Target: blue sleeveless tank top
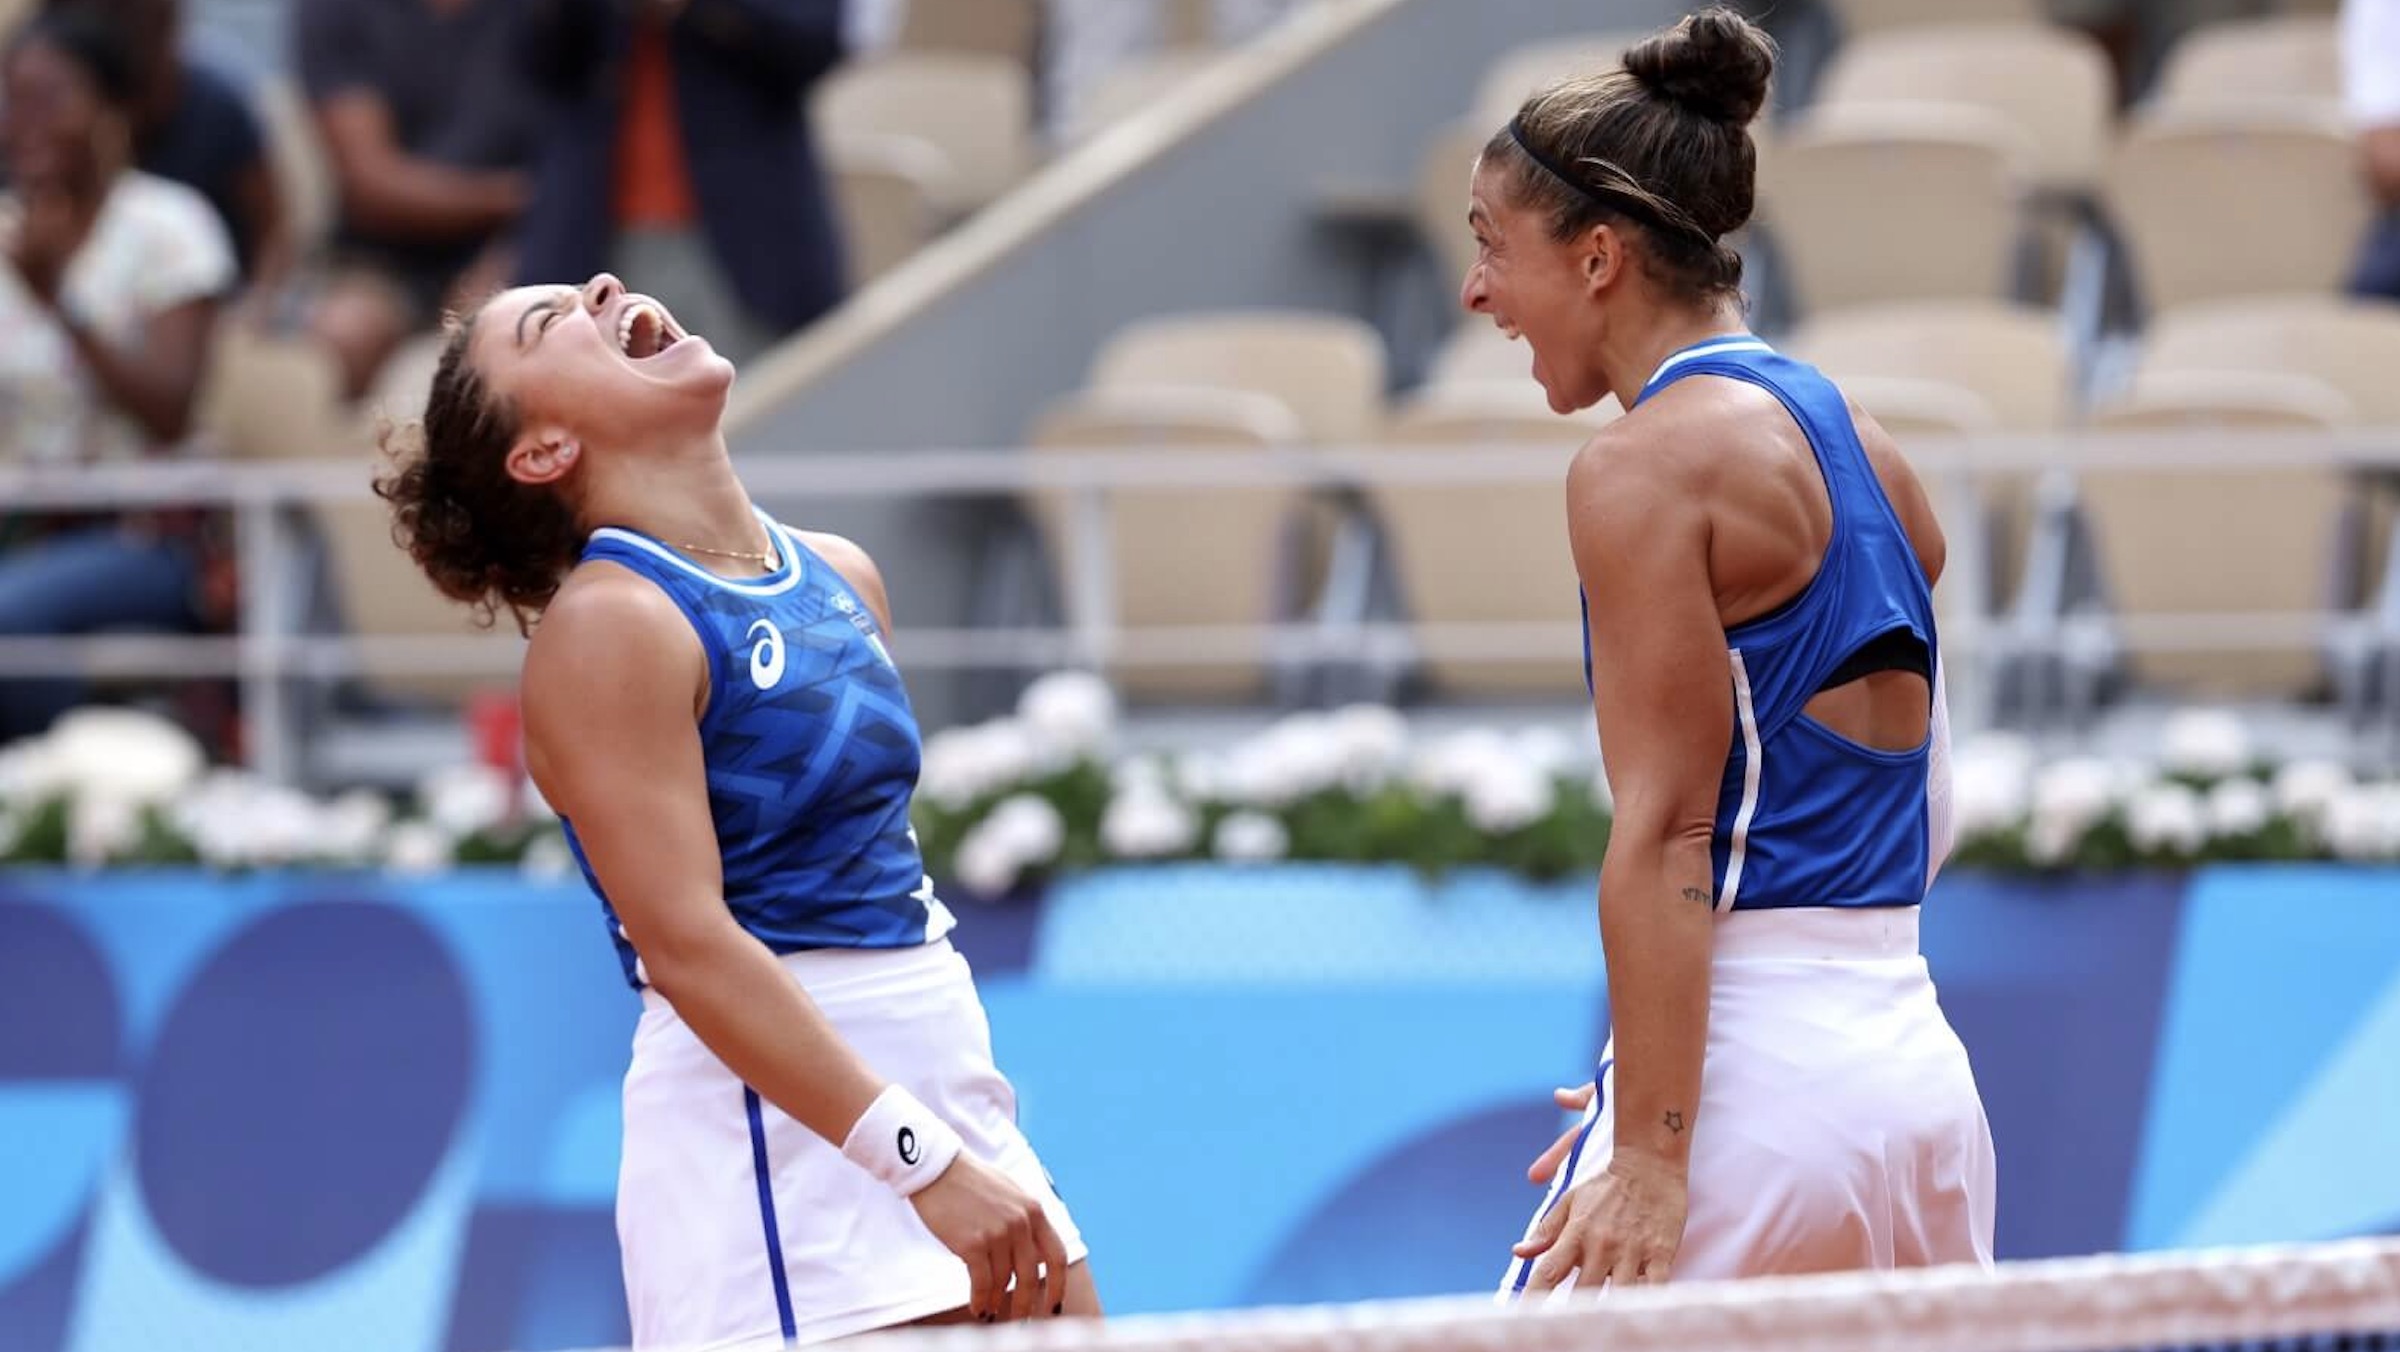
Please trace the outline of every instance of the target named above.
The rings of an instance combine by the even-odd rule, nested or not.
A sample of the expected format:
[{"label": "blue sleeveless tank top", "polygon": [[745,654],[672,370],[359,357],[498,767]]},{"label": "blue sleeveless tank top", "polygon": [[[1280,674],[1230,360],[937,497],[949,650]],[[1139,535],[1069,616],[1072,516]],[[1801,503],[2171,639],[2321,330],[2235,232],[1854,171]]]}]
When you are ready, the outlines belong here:
[{"label": "blue sleeveless tank top", "polygon": [[[1722,779],[1712,849],[1717,910],[1918,905],[1924,897],[1929,850],[1928,744],[1900,753],[1861,745],[1808,718],[1803,707],[1838,669],[1870,642],[1901,630],[1921,641],[1931,662],[1939,662],[1931,592],[1914,550],[1860,443],[1844,396],[1824,375],[1748,336],[1708,339],[1668,358],[1636,398],[1636,407],[1679,379],[1705,375],[1741,380],[1774,394],[1807,437],[1827,487],[1834,520],[1818,573],[1798,595],[1772,612],[1727,631],[1736,727]],[[1592,679],[1588,624],[1584,656],[1587,687]]]},{"label": "blue sleeveless tank top", "polygon": [[[955,924],[927,877],[908,815],[923,750],[913,711],[873,615],[837,571],[762,513],[782,566],[767,576],[739,580],[720,577],[657,540],[615,527],[595,531],[580,557],[610,561],[642,575],[667,594],[688,618],[708,657],[711,687],[699,724],[710,805],[722,858],[724,899],[738,923],[775,953],[827,948],[904,948],[934,942]],[[640,963],[570,821],[564,823],[570,848],[601,905],[626,976],[636,988],[648,984]]]}]

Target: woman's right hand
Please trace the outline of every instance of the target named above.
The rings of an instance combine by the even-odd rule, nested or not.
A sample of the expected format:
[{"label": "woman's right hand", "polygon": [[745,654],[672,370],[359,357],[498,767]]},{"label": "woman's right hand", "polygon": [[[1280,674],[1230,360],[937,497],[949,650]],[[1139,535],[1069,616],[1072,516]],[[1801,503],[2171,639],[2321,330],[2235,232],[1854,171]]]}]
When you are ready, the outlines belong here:
[{"label": "woman's right hand", "polygon": [[[962,1152],[941,1176],[910,1199],[928,1229],[966,1264],[972,1282],[969,1310],[985,1322],[1019,1320],[1058,1314],[1064,1303],[1067,1261],[1065,1248],[1040,1204],[993,1168]],[[1012,1273],[1015,1279],[1013,1294],[1008,1289]]]},{"label": "woman's right hand", "polygon": [[29,291],[45,308],[57,305],[67,267],[86,239],[97,213],[97,204],[84,201],[70,190],[50,182],[36,180],[20,185],[20,205],[7,233],[7,255]]},{"label": "woman's right hand", "polygon": [[[1553,1144],[1538,1157],[1528,1171],[1529,1181],[1540,1186],[1548,1186],[1572,1150],[1574,1143],[1583,1130],[1583,1124],[1579,1121],[1566,1129]],[[1596,1084],[1588,1082],[1583,1087],[1554,1089],[1554,1100],[1561,1108],[1580,1114],[1588,1110],[1596,1090]]]}]

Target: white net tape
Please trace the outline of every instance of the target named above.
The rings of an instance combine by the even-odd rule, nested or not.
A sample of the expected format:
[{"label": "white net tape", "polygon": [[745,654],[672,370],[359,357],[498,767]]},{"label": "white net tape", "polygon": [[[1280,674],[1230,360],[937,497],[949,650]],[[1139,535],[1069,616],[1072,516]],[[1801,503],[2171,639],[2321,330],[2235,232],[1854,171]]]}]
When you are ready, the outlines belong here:
[{"label": "white net tape", "polygon": [[1429,1352],[2130,1352],[2192,1348],[2400,1348],[2400,1240],[2361,1240],[2330,1244],[2012,1263],[1989,1272],[1969,1267],[1684,1285],[1560,1297],[1541,1305],[1499,1309],[1490,1298],[1459,1298],[984,1328],[904,1331],[864,1340],[876,1352]]}]

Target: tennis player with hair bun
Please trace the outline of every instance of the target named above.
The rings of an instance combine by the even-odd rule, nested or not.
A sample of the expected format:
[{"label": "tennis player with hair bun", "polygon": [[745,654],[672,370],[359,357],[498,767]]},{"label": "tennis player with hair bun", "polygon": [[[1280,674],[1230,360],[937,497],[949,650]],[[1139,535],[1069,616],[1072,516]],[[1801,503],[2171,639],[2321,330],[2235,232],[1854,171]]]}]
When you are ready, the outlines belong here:
[{"label": "tennis player with hair bun", "polygon": [[1584,1116],[1531,1170],[1550,1190],[1507,1269],[1502,1295],[1575,1287],[1992,1260],[1995,1161],[1967,1052],[1946,1021],[1918,945],[1919,906],[1948,843],[1946,725],[1932,595],[1945,544],[1922,487],[1887,435],[1822,375],[1749,335],[1741,314],[1741,257],[1725,242],[1752,214],[1756,155],[1747,128],[1766,100],[1775,51],[1763,32],[1717,7],[1636,44],[1616,72],[1562,82],[1532,97],[1484,149],[1471,188],[1470,220],[1480,245],[1461,302],[1529,345],[1533,375],[1562,414],[1615,395],[1626,412],[1577,453],[1566,479],[1566,519],[1586,606],[1586,671],[1617,811],[1598,888],[1612,1033],[1593,1084],[1560,1096]]}]

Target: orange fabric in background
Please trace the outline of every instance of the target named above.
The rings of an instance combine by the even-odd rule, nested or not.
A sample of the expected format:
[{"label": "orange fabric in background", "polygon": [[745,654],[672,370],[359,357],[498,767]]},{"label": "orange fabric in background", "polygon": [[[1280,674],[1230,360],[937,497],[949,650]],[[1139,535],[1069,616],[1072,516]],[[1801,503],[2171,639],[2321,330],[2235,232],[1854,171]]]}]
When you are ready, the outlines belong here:
[{"label": "orange fabric in background", "polygon": [[669,46],[663,26],[645,21],[637,26],[626,66],[623,108],[616,144],[614,215],[619,227],[680,228],[695,224],[698,214],[689,179],[676,107]]}]

